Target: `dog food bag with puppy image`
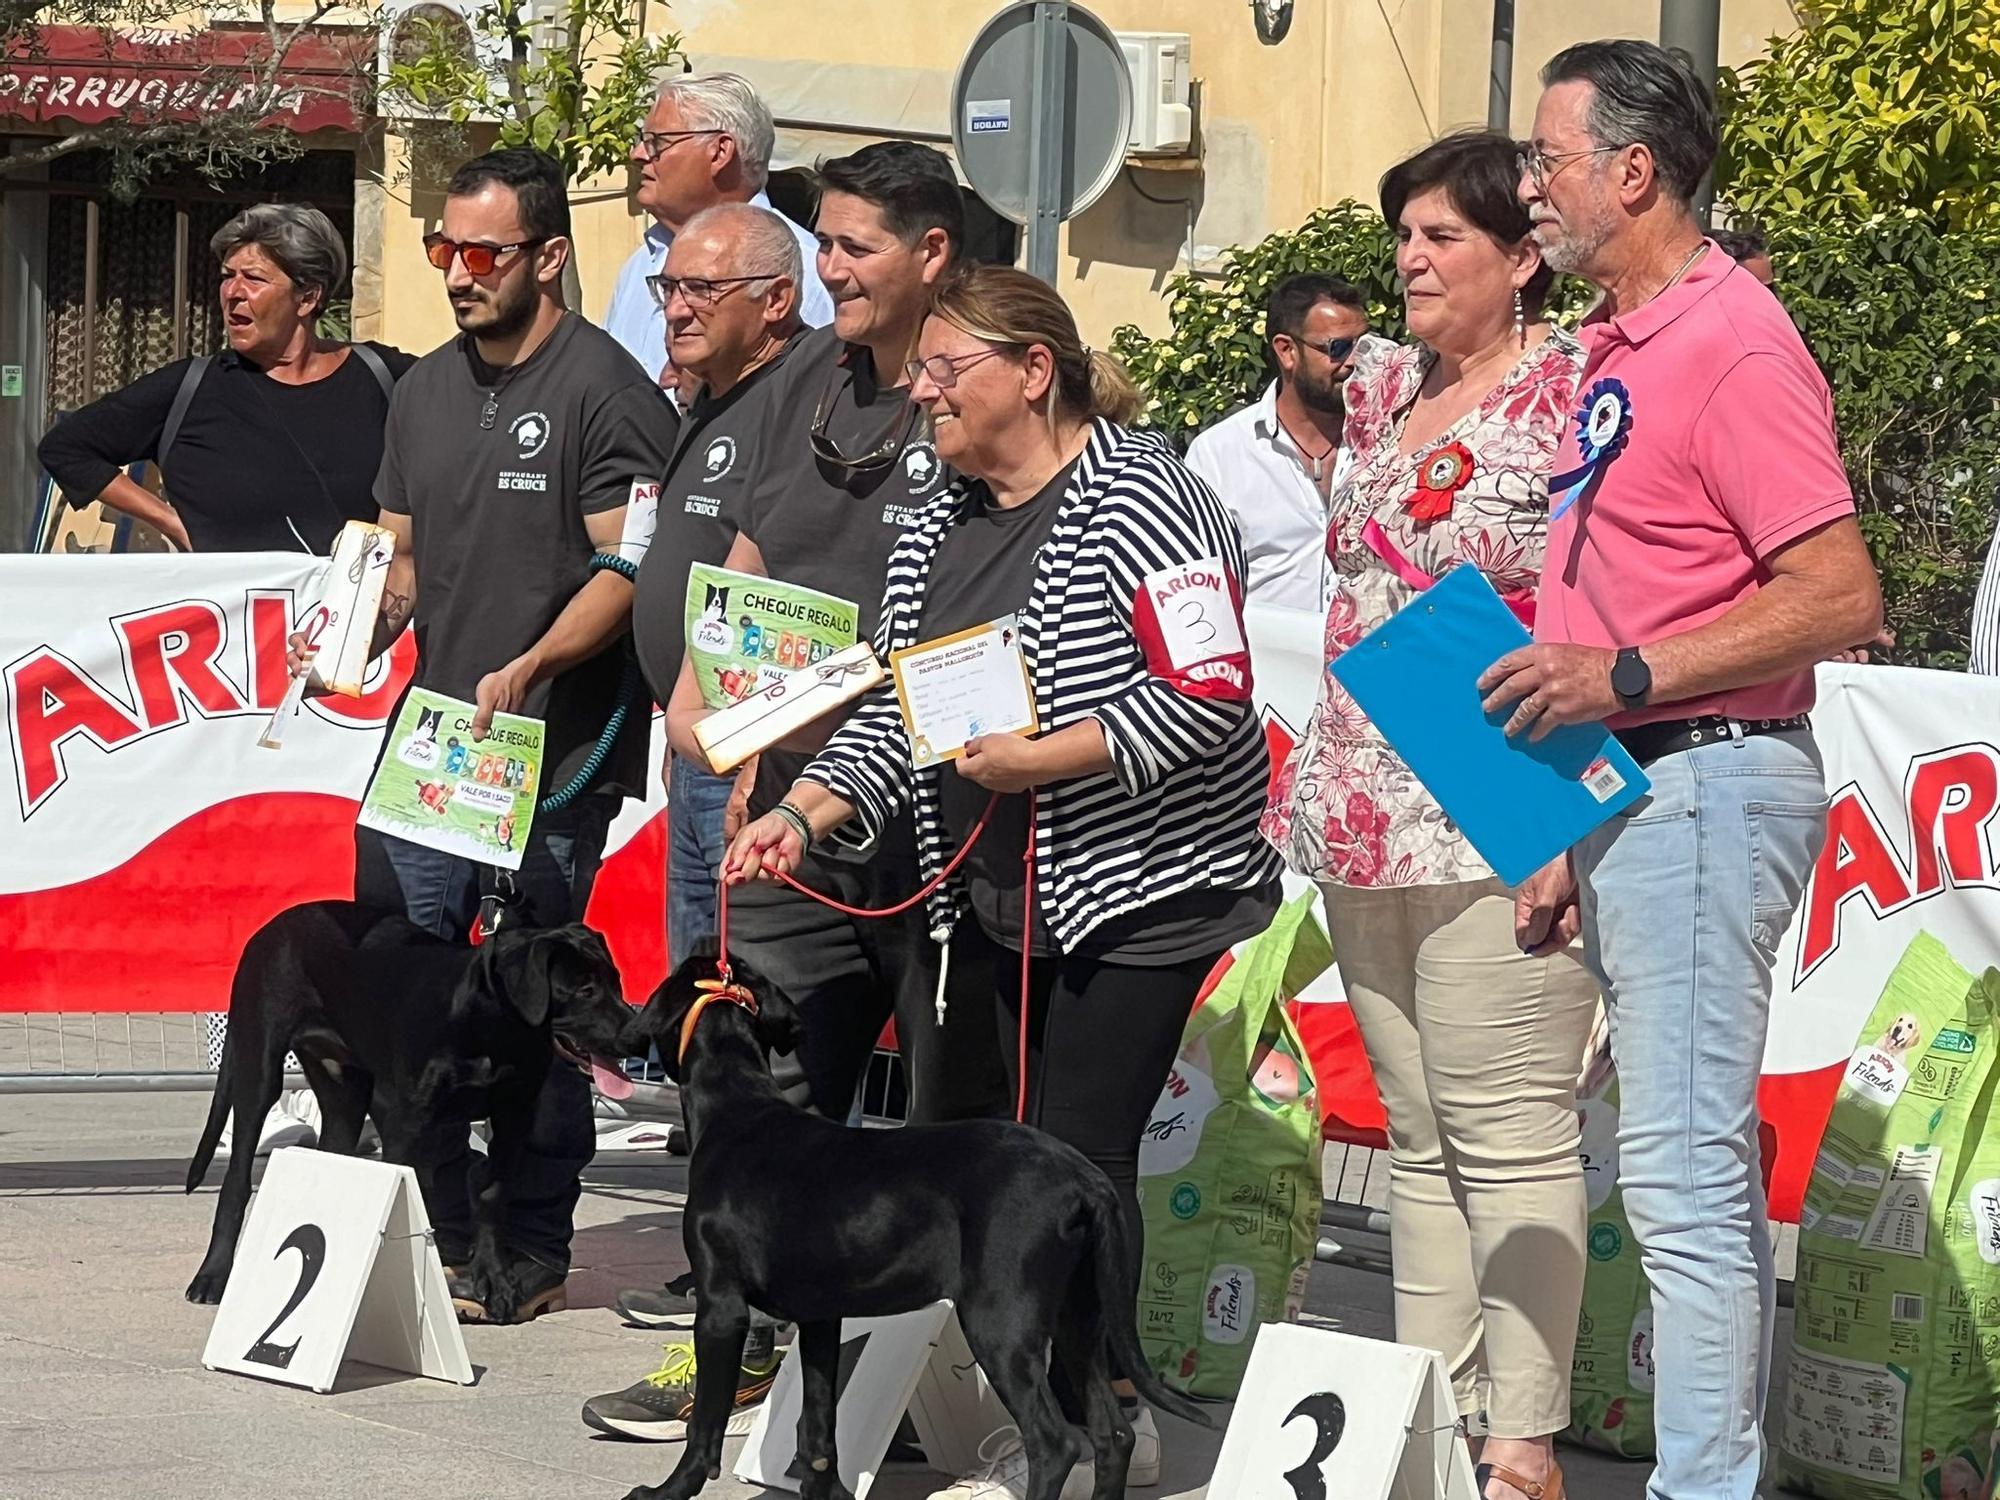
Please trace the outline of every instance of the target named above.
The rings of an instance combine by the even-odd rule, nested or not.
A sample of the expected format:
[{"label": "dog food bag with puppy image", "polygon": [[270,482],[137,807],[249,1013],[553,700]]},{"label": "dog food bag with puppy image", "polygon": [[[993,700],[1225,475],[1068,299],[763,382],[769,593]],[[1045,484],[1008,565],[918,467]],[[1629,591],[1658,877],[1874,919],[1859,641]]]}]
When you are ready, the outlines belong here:
[{"label": "dog food bag with puppy image", "polygon": [[1653,1328],[1651,1297],[1635,1240],[1617,1188],[1619,1095],[1615,1074],[1596,1093],[1579,1099],[1582,1157],[1588,1207],[1586,1278],[1573,1359],[1569,1437],[1580,1444],[1637,1460],[1655,1456]]},{"label": "dog food bag with puppy image", "polygon": [[1778,1476],[1799,1492],[1832,1500],[1997,1500],[2000,1490],[2000,1137],[2000,970],[1972,976],[1928,933],[1917,936],[1897,964],[1843,1073],[1804,1202],[1796,1278],[1795,1333],[1778,1432]]},{"label": "dog food bag with puppy image", "polygon": [[1245,946],[1187,1023],[1180,1052],[1147,1127],[1137,1166],[1146,1238],[1138,1317],[1140,1339],[1154,1368],[1169,1386],[1197,1396],[1235,1397],[1260,1323],[1297,1320],[1319,1235],[1322,1143],[1314,1073],[1284,1003],[1331,965],[1333,954],[1306,894],[1282,906],[1268,929]]}]

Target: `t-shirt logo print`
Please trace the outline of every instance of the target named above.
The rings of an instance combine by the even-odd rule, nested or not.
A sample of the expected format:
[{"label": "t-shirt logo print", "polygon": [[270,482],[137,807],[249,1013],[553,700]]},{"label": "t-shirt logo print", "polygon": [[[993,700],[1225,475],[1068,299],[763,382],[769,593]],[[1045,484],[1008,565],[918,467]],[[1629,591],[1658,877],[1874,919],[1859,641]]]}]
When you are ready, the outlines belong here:
[{"label": "t-shirt logo print", "polygon": [[709,445],[705,452],[706,478],[711,481],[726,475],[732,466],[736,455],[735,443],[731,437],[721,436]]},{"label": "t-shirt logo print", "polygon": [[910,447],[904,455],[903,464],[910,492],[919,495],[930,488],[938,473],[938,464],[934,449],[927,443],[920,443]]},{"label": "t-shirt logo print", "polygon": [[519,458],[525,460],[534,458],[544,449],[550,435],[550,423],[545,413],[537,411],[524,414],[514,420],[509,429],[510,434],[517,443]]}]

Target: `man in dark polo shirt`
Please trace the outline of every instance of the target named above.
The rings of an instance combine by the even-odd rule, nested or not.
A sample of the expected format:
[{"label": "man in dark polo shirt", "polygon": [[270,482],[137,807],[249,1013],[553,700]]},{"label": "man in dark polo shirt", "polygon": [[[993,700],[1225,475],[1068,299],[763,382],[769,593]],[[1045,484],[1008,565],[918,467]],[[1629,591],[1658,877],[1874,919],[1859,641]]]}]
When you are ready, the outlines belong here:
[{"label": "man in dark polo shirt", "polygon": [[[412,617],[419,651],[417,685],[475,703],[474,736],[483,735],[495,711],[530,715],[546,722],[545,798],[577,778],[620,698],[633,586],[614,571],[592,572],[592,555],[618,551],[630,501],[651,504],[676,425],[666,397],[609,335],[564,310],[560,280],[571,251],[569,208],[558,164],[533,149],[507,149],[467,162],[448,184],[441,233],[426,236],[462,334],[408,371],[390,410],[375,498],[398,543],[375,647],[384,650]],[[574,1068],[551,1069],[519,1177],[509,1184],[508,1250],[522,1258],[523,1318],[562,1307],[580,1169],[594,1151],[589,1085]],[[616,807],[643,782],[645,736],[628,732],[573,802],[535,816],[517,876],[523,924],[552,927],[581,919]],[[412,921],[451,941],[467,940],[487,866],[365,830],[357,848],[357,900],[407,911]],[[447,1266],[468,1252],[469,1216],[463,1183],[469,1156],[462,1127],[432,1185],[431,1211]],[[485,1311],[461,1299],[461,1314],[481,1320]]]},{"label": "man in dark polo shirt", "polygon": [[[788,226],[772,211],[744,203],[706,209],[682,226],[651,289],[664,308],[672,367],[701,381],[679,430],[662,485],[658,525],[633,598],[634,640],[655,702],[668,705],[682,673],[685,648],[685,601],[691,564],[723,564],[735,538],[742,499],[775,424],[769,397],[803,326],[799,314],[803,259]],[[735,778],[712,776],[695,754],[670,753],[667,774],[669,830],[668,940],[670,963],[677,968],[695,941],[717,929],[716,881],[724,845],[723,819]]]},{"label": "man in dark polo shirt", "polygon": [[[822,164],[816,229],[818,274],[835,302],[835,323],[792,338],[776,367],[760,373],[752,464],[742,488],[726,497],[724,520],[733,522],[727,566],[816,589],[857,603],[863,639],[875,635],[890,553],[909,519],[944,491],[946,480],[920,409],[908,400],[908,373],[932,288],[949,270],[963,239],[963,199],[946,157],[923,145],[890,141]],[[893,1009],[908,1086],[910,1120],[1009,1112],[1005,1074],[988,1025],[937,1026],[934,1008],[941,957],[918,908],[891,919],[848,917],[787,888],[759,884],[731,892],[730,948],[798,1004],[806,1033],[797,1054],[772,1059],[791,1098],[837,1120],[849,1118],[872,1047]],[[809,853],[798,875],[805,884],[851,906],[879,908],[905,901],[920,885],[913,832],[906,818],[893,825],[867,859],[830,848]],[[598,1430],[655,1441],[681,1438],[692,1400],[693,1364],[688,1346],[669,1346],[667,1363],[653,1376],[586,1404],[584,1420]],[[762,814],[783,797],[810,756],[781,746],[760,756],[748,810]],[[627,1291],[618,1304],[629,1316],[653,1324],[688,1307],[686,1279],[667,1288]],[[772,1378],[747,1355],[735,1398],[740,1409],[760,1401]],[[941,1098],[936,1078],[962,1080],[959,1097]],[[805,732],[818,739],[838,726],[831,717]],[[748,1410],[738,1410],[733,1430],[747,1430]]]}]

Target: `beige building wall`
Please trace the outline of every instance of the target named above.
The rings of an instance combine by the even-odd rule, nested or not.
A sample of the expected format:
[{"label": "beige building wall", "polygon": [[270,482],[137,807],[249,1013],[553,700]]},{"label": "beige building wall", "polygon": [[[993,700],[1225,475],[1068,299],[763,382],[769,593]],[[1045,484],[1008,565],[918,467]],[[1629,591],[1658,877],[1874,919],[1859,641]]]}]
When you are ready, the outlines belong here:
[{"label": "beige building wall", "polygon": [[[1242,0],[1093,0],[1092,9],[1115,30],[1186,32],[1191,36],[1200,157],[1168,162],[1134,160],[1100,201],[1067,227],[1058,281],[1092,343],[1103,343],[1121,322],[1163,333],[1165,283],[1180,269],[1212,269],[1227,248],[1300,223],[1315,207],[1350,196],[1369,203],[1383,168],[1442,132],[1486,123],[1491,0],[1297,0],[1291,32],[1275,47],[1261,44]],[[733,58],[754,75],[767,59],[774,77],[812,67],[836,91],[844,67],[871,70],[847,117],[899,118],[941,133],[950,121],[928,119],[972,37],[999,7],[995,0],[681,0],[669,9],[652,8],[650,25],[680,31],[694,59]],[[362,212],[380,221],[379,302],[357,294],[357,322],[407,349],[426,350],[452,335],[450,312],[419,245],[440,209],[435,191],[363,188]],[[1590,36],[1657,37],[1659,0],[1517,0],[1512,125],[1517,136],[1529,131],[1542,62],[1565,45]],[[601,318],[618,266],[638,243],[645,221],[628,210],[622,180],[581,187],[575,211],[584,313]],[[1797,24],[1788,0],[1723,0],[1722,62],[1739,63]],[[386,177],[407,179],[407,142],[392,134],[386,142]],[[923,106],[885,96],[906,85]],[[828,149],[848,149],[861,141],[832,136]]]}]

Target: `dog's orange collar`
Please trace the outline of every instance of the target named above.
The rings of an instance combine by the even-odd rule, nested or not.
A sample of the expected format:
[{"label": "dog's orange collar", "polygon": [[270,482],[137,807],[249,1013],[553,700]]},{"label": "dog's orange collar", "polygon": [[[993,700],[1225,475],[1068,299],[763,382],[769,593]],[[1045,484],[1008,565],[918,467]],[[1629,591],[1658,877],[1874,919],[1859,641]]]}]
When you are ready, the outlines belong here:
[{"label": "dog's orange collar", "polygon": [[754,1018],[758,1013],[757,1003],[751,992],[742,986],[719,980],[697,980],[695,987],[700,993],[690,1008],[681,1028],[677,1064],[684,1061],[697,1021],[708,1006],[719,1001],[739,1006]]}]

